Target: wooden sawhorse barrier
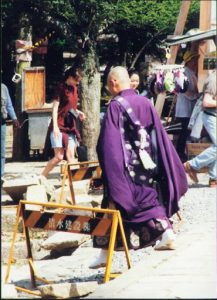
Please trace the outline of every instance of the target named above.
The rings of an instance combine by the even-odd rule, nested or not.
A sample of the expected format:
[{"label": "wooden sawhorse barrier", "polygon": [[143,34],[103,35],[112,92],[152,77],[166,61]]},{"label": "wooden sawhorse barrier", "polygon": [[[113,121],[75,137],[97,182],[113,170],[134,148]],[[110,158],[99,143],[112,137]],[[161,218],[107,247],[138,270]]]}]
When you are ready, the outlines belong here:
[{"label": "wooden sawhorse barrier", "polygon": [[[33,259],[30,241],[29,228],[38,228],[46,230],[61,231],[66,232],[88,234],[94,236],[104,236],[110,234],[108,253],[104,278],[104,282],[108,282],[112,278],[114,278],[121,274],[111,273],[111,266],[118,226],[119,226],[121,237],[123,243],[128,269],[131,268],[131,264],[125,235],[121,216],[118,210],[85,207],[68,205],[64,205],[53,203],[45,203],[20,200],[17,210],[16,220],[12,243],[10,249],[5,281],[5,283],[8,283],[9,275],[12,262],[16,236],[18,228],[19,218],[22,218],[27,249],[27,259],[29,264],[32,287],[36,289],[36,279],[46,283],[52,283],[47,280],[36,275],[36,271],[33,263]],[[87,216],[68,214],[64,213],[62,209],[80,210],[92,212],[93,216]],[[40,296],[40,292],[35,291],[16,286],[16,289],[21,291]],[[25,209],[26,204],[39,205],[42,211],[30,210]],[[105,215],[100,218],[95,216],[95,213],[102,213]],[[44,210],[49,207],[49,210]],[[51,211],[52,207],[54,211]]]},{"label": "wooden sawhorse barrier", "polygon": [[[63,167],[64,171],[63,172],[63,177],[61,187],[60,199],[59,202],[62,203],[64,192],[66,179],[68,178],[69,188],[70,188],[71,200],[73,206],[76,202],[75,195],[73,186],[73,182],[78,181],[89,179],[98,178],[102,177],[101,176],[101,169],[98,161],[85,161],[87,162],[70,163],[66,163]],[[96,173],[96,176],[93,176],[94,172]]]}]

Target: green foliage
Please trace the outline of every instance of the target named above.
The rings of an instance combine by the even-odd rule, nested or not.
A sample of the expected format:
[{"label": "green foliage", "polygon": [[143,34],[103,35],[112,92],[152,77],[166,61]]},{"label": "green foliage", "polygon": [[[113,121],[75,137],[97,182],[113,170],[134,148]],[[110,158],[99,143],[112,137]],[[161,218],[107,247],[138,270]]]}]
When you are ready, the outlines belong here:
[{"label": "green foliage", "polygon": [[[83,57],[84,70],[86,86],[82,86],[84,91],[81,95],[81,103],[88,103],[88,110],[92,111],[94,102],[100,101],[99,97],[91,98],[91,103],[88,102],[91,94],[93,90],[100,89],[100,84],[94,86],[92,81],[96,74],[96,70],[98,65],[106,64],[107,66],[103,79],[103,85],[105,85],[106,75],[110,67],[115,64],[123,64],[130,65],[138,52],[145,46],[145,50],[139,58],[144,61],[144,54],[148,54],[160,56],[159,46],[168,34],[173,34],[182,0],[2,0],[2,41],[3,49],[2,53],[4,58],[3,63],[3,73],[7,73],[8,77],[7,82],[11,83],[11,76],[14,71],[15,61],[11,63],[11,55],[15,50],[15,40],[20,37],[20,29],[24,27],[28,29],[32,26],[32,31],[33,43],[35,38],[41,38],[54,31],[55,32],[49,40],[48,45],[48,52],[44,60],[46,68],[46,88],[47,86],[46,96],[48,101],[50,99],[51,91],[59,79],[62,78],[62,72],[64,68],[63,51],[69,51],[76,52]],[[198,27],[197,22],[192,23],[192,20],[199,20],[199,9],[200,1],[192,0],[190,12],[186,26],[185,31],[193,27]],[[113,39],[108,39],[99,40],[98,37],[103,34],[105,38],[107,34],[112,34],[118,37],[118,41]],[[91,137],[90,127],[84,135],[90,145],[89,137]],[[96,120],[92,120],[91,124],[96,124]],[[95,152],[95,144],[91,146]],[[98,56],[100,60],[98,64]]]},{"label": "green foliage", "polygon": [[[60,46],[76,51],[84,50],[90,46],[96,49],[98,44],[101,54],[112,47],[114,53],[120,58],[127,52],[129,61],[134,56],[148,40],[153,39],[153,41],[147,46],[146,53],[158,53],[158,46],[165,37],[169,34],[173,34],[182,0],[83,0],[2,0],[2,27],[8,26],[12,26],[14,35],[20,29],[19,16],[24,13],[28,15],[30,22],[33,27],[33,34],[44,33],[55,30],[57,38],[65,40],[65,44]],[[187,20],[185,31],[193,27],[198,27],[199,11],[200,0],[192,0],[190,11]],[[103,33],[113,33],[118,35],[120,42],[114,44],[109,41],[102,43],[97,43],[97,37]]]}]

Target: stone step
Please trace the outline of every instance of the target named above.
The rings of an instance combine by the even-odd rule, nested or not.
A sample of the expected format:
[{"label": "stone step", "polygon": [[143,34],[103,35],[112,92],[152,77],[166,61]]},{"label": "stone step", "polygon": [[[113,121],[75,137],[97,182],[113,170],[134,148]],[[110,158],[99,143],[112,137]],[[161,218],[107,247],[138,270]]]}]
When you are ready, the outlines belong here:
[{"label": "stone step", "polygon": [[67,283],[63,283],[44,285],[39,287],[40,293],[41,291],[42,298],[49,298],[47,297],[56,298],[70,298],[81,297],[89,294],[93,292],[98,286],[98,285],[97,281],[91,281],[87,282]]},{"label": "stone step", "polygon": [[[23,238],[23,240],[17,241],[15,239],[15,244],[12,255],[12,262],[21,265],[26,264],[27,254],[27,249],[26,242]],[[49,256],[50,254],[50,250],[45,249],[41,247],[42,241],[43,240],[31,240],[32,249],[32,253],[34,260],[40,260],[45,258]],[[8,263],[9,255],[11,248],[12,242],[2,242],[1,249],[1,258],[2,264],[6,264]]]},{"label": "stone step", "polygon": [[[15,228],[17,209],[17,205],[9,205],[10,201],[9,201],[3,204],[2,207],[2,212],[1,216],[2,232],[4,232],[13,233]],[[77,202],[76,204],[80,206],[93,207],[100,207],[100,206],[102,199],[102,195],[93,195],[81,194],[76,197]],[[46,200],[46,199],[43,186],[37,186],[35,185],[28,188],[30,192],[29,193],[30,200],[36,200],[40,199],[39,203],[40,202],[44,202],[42,200]],[[76,215],[78,214],[85,215],[92,215],[92,213],[91,212],[79,211],[75,210],[72,212]],[[23,226],[21,218],[20,218],[18,226],[18,232],[21,233],[23,232]],[[67,200],[67,204],[71,203],[70,202],[70,198],[68,193]],[[36,193],[34,194],[35,190],[40,192],[41,190],[41,196],[40,198],[40,194]],[[34,206],[35,205],[29,205],[31,209],[34,209]],[[37,210],[40,206],[35,206]],[[11,201],[11,204],[15,203]],[[70,210],[70,214],[72,213]],[[58,198],[57,196],[56,201]]]},{"label": "stone step", "polygon": [[[6,233],[13,232],[14,232],[15,227],[17,210],[17,206],[15,205],[11,206],[2,206],[1,222],[2,226],[2,232],[8,232]],[[22,233],[23,232],[23,228],[22,221],[20,218],[18,226],[18,232]]]}]

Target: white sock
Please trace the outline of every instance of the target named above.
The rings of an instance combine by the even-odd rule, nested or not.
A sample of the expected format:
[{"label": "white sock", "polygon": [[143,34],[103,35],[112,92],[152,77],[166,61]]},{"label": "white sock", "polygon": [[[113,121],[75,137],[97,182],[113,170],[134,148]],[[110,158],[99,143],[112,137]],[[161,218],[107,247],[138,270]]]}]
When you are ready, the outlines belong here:
[{"label": "white sock", "polygon": [[89,266],[89,268],[97,268],[101,266],[102,264],[106,264],[107,260],[108,250],[102,249],[101,249],[98,257],[96,258],[95,259]]},{"label": "white sock", "polygon": [[173,243],[175,240],[175,235],[172,229],[170,228],[168,228],[162,235],[162,236],[161,240],[157,242],[155,247],[153,248],[157,250],[162,249],[163,251],[164,247],[166,250],[166,248],[170,249],[174,249],[174,247]]}]

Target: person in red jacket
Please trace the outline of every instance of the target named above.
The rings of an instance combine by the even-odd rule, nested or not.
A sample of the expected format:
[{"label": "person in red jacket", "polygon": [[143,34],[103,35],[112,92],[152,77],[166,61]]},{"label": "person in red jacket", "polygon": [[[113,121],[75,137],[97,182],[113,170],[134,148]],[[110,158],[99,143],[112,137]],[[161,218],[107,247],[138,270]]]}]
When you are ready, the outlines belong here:
[{"label": "person in red jacket", "polygon": [[77,109],[78,99],[77,86],[82,79],[82,71],[78,66],[74,66],[66,70],[63,81],[57,87],[54,93],[53,100],[52,120],[48,129],[48,134],[50,137],[51,145],[54,150],[54,157],[48,161],[48,163],[42,173],[42,176],[47,177],[50,171],[63,159],[65,154],[68,162],[72,163],[75,157],[75,148],[77,144],[80,140],[80,134],[77,127],[76,120],[79,118],[82,122],[85,118],[85,114]]}]

